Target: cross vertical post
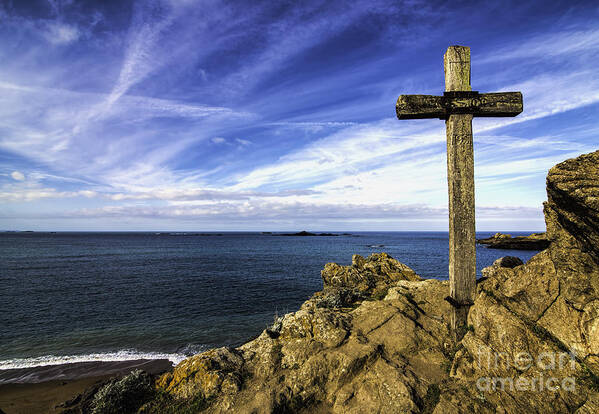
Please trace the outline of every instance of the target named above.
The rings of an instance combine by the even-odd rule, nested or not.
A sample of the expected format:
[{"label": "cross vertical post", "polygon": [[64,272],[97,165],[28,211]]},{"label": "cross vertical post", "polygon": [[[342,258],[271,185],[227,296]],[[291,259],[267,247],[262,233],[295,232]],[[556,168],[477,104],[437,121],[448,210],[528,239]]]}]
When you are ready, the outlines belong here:
[{"label": "cross vertical post", "polygon": [[440,118],[446,120],[448,186],[449,202],[449,270],[450,292],[448,299],[453,306],[451,324],[457,340],[465,333],[468,310],[474,301],[476,290],[475,208],[474,187],[474,168],[472,122],[473,117],[493,117],[516,116],[523,111],[522,96],[521,92],[481,93],[471,90],[470,79],[470,48],[463,46],[450,46],[444,56],[445,90],[443,96],[423,95],[402,95],[397,99],[396,112],[398,119]]},{"label": "cross vertical post", "polygon": [[[455,303],[451,317],[451,325],[459,337],[466,324],[468,306],[473,303],[476,290],[475,212],[474,183],[474,165],[472,123],[473,114],[450,114],[446,121],[449,212],[449,268],[450,296]],[[445,85],[446,92],[470,92],[470,48],[461,46],[449,47],[444,56]]]}]

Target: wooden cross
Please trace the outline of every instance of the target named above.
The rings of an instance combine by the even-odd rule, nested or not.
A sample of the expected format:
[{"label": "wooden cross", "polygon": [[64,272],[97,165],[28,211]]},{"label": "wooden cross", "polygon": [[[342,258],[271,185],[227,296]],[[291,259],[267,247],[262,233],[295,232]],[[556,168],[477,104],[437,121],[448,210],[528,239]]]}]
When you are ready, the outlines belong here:
[{"label": "wooden cross", "polygon": [[454,329],[465,325],[468,307],[473,303],[476,291],[475,213],[472,122],[473,117],[494,117],[515,116],[521,113],[523,109],[522,96],[521,92],[487,93],[481,94],[471,90],[470,79],[470,48],[463,46],[450,46],[444,56],[445,91],[443,96],[420,95],[402,95],[397,99],[396,110],[398,119],[440,118],[446,120],[448,180],[449,194],[449,261],[450,299],[455,308],[452,323]]}]

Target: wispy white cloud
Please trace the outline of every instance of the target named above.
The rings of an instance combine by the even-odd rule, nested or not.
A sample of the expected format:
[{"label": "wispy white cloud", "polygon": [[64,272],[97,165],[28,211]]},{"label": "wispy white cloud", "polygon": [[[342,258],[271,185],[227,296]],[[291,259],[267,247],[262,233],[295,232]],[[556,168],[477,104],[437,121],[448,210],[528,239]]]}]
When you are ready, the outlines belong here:
[{"label": "wispy white cloud", "polygon": [[242,146],[248,146],[252,144],[253,143],[249,140],[237,138],[235,138],[235,142],[241,145]]},{"label": "wispy white cloud", "polygon": [[153,189],[149,191],[137,193],[128,193],[104,194],[104,196],[115,201],[126,200],[162,200],[175,202],[182,201],[217,200],[243,200],[269,198],[284,198],[317,194],[315,190],[288,190],[277,192],[237,191],[226,191],[217,189],[203,188],[180,188],[176,189]]},{"label": "wispy white cloud", "polygon": [[210,142],[217,145],[224,145],[222,144],[229,146],[235,145],[239,148],[243,148],[248,146],[252,144],[252,142],[248,140],[239,138],[228,139],[223,137],[212,137],[214,138],[210,138]]},{"label": "wispy white cloud", "polygon": [[0,201],[9,202],[13,202],[24,201],[28,202],[37,201],[43,199],[58,199],[79,197],[81,196],[89,198],[96,197],[96,193],[90,190],[68,191],[58,191],[53,188],[13,188],[6,192],[5,189],[0,189]]},{"label": "wispy white cloud", "polygon": [[[580,30],[559,30],[552,32],[547,32],[538,34],[524,41],[515,42],[507,46],[502,49],[496,50],[482,58],[480,63],[505,62],[515,59],[524,60],[534,59],[547,60],[552,58],[576,55],[588,55],[589,51],[594,52],[599,50],[599,29],[593,26],[588,28]],[[513,65],[513,61],[508,63]]]},{"label": "wispy white cloud", "polygon": [[25,178],[24,174],[18,171],[13,171],[10,175],[13,179],[17,181],[21,181],[25,180]]},{"label": "wispy white cloud", "polygon": [[[137,156],[155,158],[153,151],[159,152],[163,163],[202,138],[201,134],[183,134],[166,142],[157,150],[154,142],[148,138],[148,131],[142,130],[127,134],[115,131],[105,145],[98,145],[98,137],[106,138],[105,123],[115,125],[140,125],[153,119],[172,118],[184,120],[223,119],[251,119],[251,114],[235,112],[228,108],[184,103],[171,100],[134,96],[124,96],[105,115],[105,121],[84,132],[78,130],[78,118],[99,100],[105,99],[106,94],[73,91],[56,88],[44,88],[23,86],[14,83],[2,82],[0,88],[6,91],[0,99],[2,119],[0,123],[5,132],[0,139],[0,148],[8,151],[51,164],[56,168],[66,171],[76,169],[89,175],[95,176],[117,165],[122,165],[123,157]],[[41,115],[36,120],[30,120],[33,110]],[[22,110],[23,106],[28,108],[27,112]]]},{"label": "wispy white cloud", "polygon": [[165,32],[169,30],[176,20],[174,4],[155,0],[135,2],[127,40],[125,56],[123,61],[118,79],[111,92],[107,97],[95,110],[90,116],[98,115],[109,108],[134,85],[167,63],[164,59],[158,59],[154,50],[160,47],[159,43]]},{"label": "wispy white cloud", "polygon": [[282,121],[280,122],[275,122],[269,123],[269,125],[278,126],[297,127],[301,128],[308,127],[308,128],[313,127],[344,127],[353,126],[359,124],[356,122],[344,122],[332,121],[318,122],[314,121],[312,122],[303,122],[297,121],[299,122],[287,121]]},{"label": "wispy white cloud", "polygon": [[502,90],[521,91],[524,97],[524,113],[514,118],[488,118],[483,121],[479,121],[474,130],[475,134],[502,127],[548,117],[594,104],[599,102],[599,77],[594,70],[582,69],[572,73],[565,73],[554,72],[533,76],[521,82],[508,85]]},{"label": "wispy white cloud", "polygon": [[357,171],[362,168],[375,168],[377,158],[391,158],[398,153],[413,150],[420,149],[443,140],[441,127],[435,128],[426,128],[418,127],[412,128],[408,125],[403,129],[399,129],[394,121],[386,120],[372,124],[346,128],[320,139],[297,151],[284,156],[274,164],[260,167],[240,178],[234,189],[255,188],[265,185],[292,185],[304,182],[314,183],[324,179],[328,180],[345,175],[352,170]]},{"label": "wispy white cloud", "polygon": [[211,142],[215,144],[222,144],[226,142],[226,139],[222,137],[214,137],[210,139]]},{"label": "wispy white cloud", "polygon": [[[87,208],[67,212],[70,218],[84,217],[89,218],[109,217],[113,218],[124,217],[144,217],[160,219],[170,219],[175,218],[196,220],[201,219],[242,221],[248,219],[258,219],[264,222],[274,221],[297,220],[301,221],[308,220],[326,221],[330,223],[366,220],[414,220],[445,221],[447,214],[447,208],[432,208],[426,205],[412,204],[405,205],[389,204],[372,205],[327,203],[321,204],[293,202],[289,203],[273,202],[249,202],[233,203],[224,202],[190,206],[174,206],[164,207],[132,205],[128,206],[106,206],[99,208]],[[522,219],[529,220],[537,218],[540,209],[514,206],[507,207],[483,206],[477,209],[477,217],[483,219],[501,219],[509,215],[515,215]]]},{"label": "wispy white cloud", "polygon": [[75,41],[79,38],[80,32],[78,28],[74,26],[58,22],[48,22],[46,26],[46,31],[44,34],[45,38],[51,43],[55,45],[65,45]]},{"label": "wispy white cloud", "polygon": [[97,209],[83,209],[70,213],[74,216],[126,216],[133,217],[140,216],[163,217],[209,217],[225,219],[230,218],[248,218],[257,217],[265,219],[302,218],[326,218],[341,219],[354,218],[409,217],[431,217],[446,214],[446,210],[440,209],[434,209],[420,205],[380,205],[376,206],[366,205],[336,204],[314,204],[293,202],[289,203],[277,203],[260,201],[248,202],[241,203],[228,203],[224,202],[191,206],[163,207],[139,206],[107,206]]}]

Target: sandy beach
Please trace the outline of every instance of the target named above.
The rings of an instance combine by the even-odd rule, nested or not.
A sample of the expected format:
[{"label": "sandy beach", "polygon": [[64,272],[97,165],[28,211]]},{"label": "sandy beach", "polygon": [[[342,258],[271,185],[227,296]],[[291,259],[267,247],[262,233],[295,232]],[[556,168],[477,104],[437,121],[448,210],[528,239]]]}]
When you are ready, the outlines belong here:
[{"label": "sandy beach", "polygon": [[58,405],[75,397],[94,385],[115,376],[121,377],[136,369],[142,369],[149,373],[156,374],[169,370],[172,366],[171,360],[137,360],[133,361],[103,362],[90,362],[0,371],[0,410],[7,414],[56,413],[62,411]]}]

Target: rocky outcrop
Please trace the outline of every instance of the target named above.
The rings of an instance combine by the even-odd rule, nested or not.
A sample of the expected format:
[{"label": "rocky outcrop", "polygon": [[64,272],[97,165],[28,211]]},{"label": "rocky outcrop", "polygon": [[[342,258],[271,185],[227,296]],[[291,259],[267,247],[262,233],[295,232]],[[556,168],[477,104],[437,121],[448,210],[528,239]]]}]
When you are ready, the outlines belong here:
[{"label": "rocky outcrop", "polygon": [[508,234],[497,233],[494,235],[485,239],[478,239],[477,243],[485,245],[489,248],[496,249],[525,250],[544,250],[549,246],[550,242],[547,238],[545,233],[534,233],[528,236],[519,236],[513,237]]},{"label": "rocky outcrop", "polygon": [[[385,254],[376,254],[365,259],[355,254],[352,266],[327,265],[322,272],[325,289],[303,304],[299,311],[282,317],[276,329],[266,330],[256,339],[236,349],[221,349],[209,351],[186,360],[157,382],[159,387],[182,399],[199,394],[208,401],[213,401],[206,412],[323,412],[417,412],[426,406],[429,387],[447,377],[451,359],[452,345],[444,339],[449,337],[448,327],[449,304],[443,300],[448,290],[447,283],[436,280],[421,280],[411,269]],[[357,294],[342,304],[347,307],[323,306],[323,297],[340,289],[347,289]]]},{"label": "rocky outcrop", "polygon": [[547,225],[547,235],[550,240],[559,240],[563,246],[570,245],[592,255],[595,260],[599,260],[599,201],[599,151],[560,163],[551,168],[547,177],[547,190],[548,200],[545,204],[545,213]]},{"label": "rocky outcrop", "polygon": [[596,189],[599,152],[561,163],[552,169],[548,178],[548,200],[545,211],[550,246],[525,263],[511,258],[502,258],[484,271],[485,278],[479,281],[474,305],[469,309],[467,333],[457,342],[449,328],[452,307],[444,300],[450,290],[446,281],[420,279],[411,269],[385,254],[353,258],[351,266],[327,264],[322,272],[324,290],[305,302],[298,311],[281,317],[257,338],[236,349],[226,348],[211,350],[187,359],[155,382],[162,399],[142,406],[142,413],[160,412],[166,395],[174,405],[192,401],[196,410],[211,413],[474,413],[599,413],[599,275]]},{"label": "rocky outcrop", "polygon": [[154,377],[142,370],[134,370],[129,374],[121,378],[116,377],[99,381],[85,392],[58,406],[55,408],[62,408],[61,414],[128,414],[138,412],[138,408],[149,400],[156,398],[157,394],[154,384]]},{"label": "rocky outcrop", "polygon": [[[557,165],[550,170],[547,180],[548,200],[545,204],[545,218],[550,246],[523,265],[508,267],[495,264],[484,272],[488,278],[479,284],[479,293],[468,317],[471,329],[460,343],[461,348],[454,359],[451,374],[454,384],[467,384],[475,378],[493,378],[530,380],[524,391],[507,390],[484,393],[484,401],[488,406],[479,410],[491,412],[499,407],[505,412],[569,412],[584,413],[599,412],[599,264],[595,242],[599,234],[596,218],[599,151]],[[471,392],[459,391],[442,393],[438,409],[442,412],[466,412],[460,404],[473,399]],[[552,378],[551,390],[547,389],[547,378]],[[533,357],[532,365],[526,360],[529,355]],[[533,388],[531,380],[537,380]],[[541,378],[546,380],[541,386]]]},{"label": "rocky outcrop", "polygon": [[352,266],[341,266],[335,263],[327,263],[321,273],[325,289],[333,287],[337,287],[356,288],[361,291],[368,291],[379,286],[386,286],[396,281],[403,280],[408,280],[413,281],[421,279],[412,269],[394,259],[385,253],[375,253],[365,259],[359,255],[352,255]]}]

